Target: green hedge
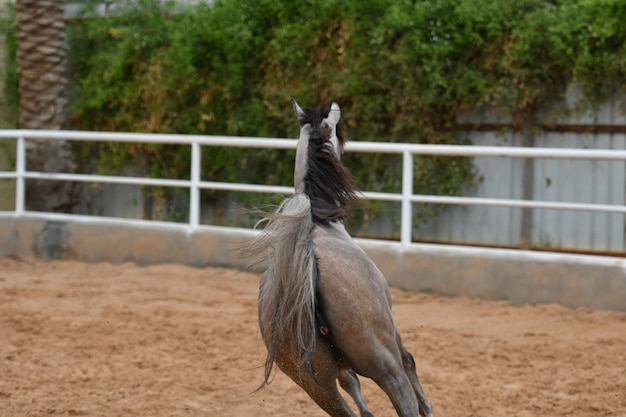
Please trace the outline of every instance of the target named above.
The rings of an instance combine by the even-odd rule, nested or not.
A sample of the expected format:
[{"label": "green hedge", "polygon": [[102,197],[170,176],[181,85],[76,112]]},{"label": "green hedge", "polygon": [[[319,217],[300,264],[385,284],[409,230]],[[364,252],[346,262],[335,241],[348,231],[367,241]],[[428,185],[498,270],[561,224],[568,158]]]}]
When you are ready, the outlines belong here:
[{"label": "green hedge", "polygon": [[15,21],[15,11],[14,4],[10,2],[0,4],[0,37],[4,42],[2,61],[4,68],[0,69],[0,74],[2,78],[0,89],[0,128],[14,128],[18,125],[19,111],[18,77],[17,70],[17,37],[14,29]]},{"label": "green hedge", "polygon": [[[592,107],[613,91],[626,91],[626,5],[623,0],[444,0],[422,1],[394,0],[307,0],[217,0],[214,5],[181,6],[173,2],[163,6],[159,0],[117,1],[115,12],[105,18],[80,18],[72,21],[70,29],[73,125],[80,129],[289,137],[298,136],[289,98],[294,95],[304,106],[334,100],[343,107],[349,139],[422,143],[465,143],[456,118],[463,111],[487,107],[512,118],[517,129],[532,122],[536,115],[561,98],[567,85],[580,84],[584,92],[581,108]],[[229,181],[244,180],[242,172],[252,178],[268,178],[270,182],[290,184],[292,161],[273,152],[257,152],[255,157],[241,157],[237,150],[222,149],[218,152],[203,152],[205,175]],[[102,150],[101,170],[120,168],[140,159],[148,173],[181,177],[188,175],[188,160],[179,147],[109,146]],[[455,195],[474,180],[470,159],[419,158],[415,181],[417,192]],[[364,188],[399,191],[399,164],[384,156],[346,155],[347,162]]]}]

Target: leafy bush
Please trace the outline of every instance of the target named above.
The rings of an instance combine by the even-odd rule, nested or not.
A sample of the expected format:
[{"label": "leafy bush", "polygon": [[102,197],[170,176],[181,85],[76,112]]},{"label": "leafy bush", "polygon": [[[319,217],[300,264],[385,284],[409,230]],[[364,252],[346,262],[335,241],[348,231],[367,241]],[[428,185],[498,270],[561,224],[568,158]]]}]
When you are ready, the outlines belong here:
[{"label": "leafy bush", "polygon": [[[335,100],[342,105],[350,139],[426,143],[466,143],[456,121],[459,113],[486,106],[511,117],[517,129],[532,124],[538,113],[560,99],[572,82],[582,85],[585,92],[583,107],[593,105],[613,91],[626,91],[626,3],[621,0],[418,0],[364,0],[349,2],[334,0],[289,1],[285,0],[219,0],[213,5],[184,6],[152,0],[119,0],[109,17],[75,19],[70,29],[73,124],[81,129],[289,137],[298,135],[288,97],[295,96],[305,105]],[[272,152],[258,152],[256,157],[242,157],[239,150],[224,149],[202,153],[207,179],[218,175],[225,181],[243,181],[242,172],[253,178],[271,178],[288,185],[293,162]],[[120,168],[140,159],[147,172],[187,177],[189,160],[175,147],[106,145],[101,148],[101,169]],[[429,157],[416,160],[416,192],[454,195],[473,182],[473,171],[470,159]],[[364,189],[399,190],[400,170],[384,155],[347,155],[345,159]]]},{"label": "leafy bush", "polygon": [[17,60],[16,52],[17,50],[17,41],[16,34],[14,30],[15,20],[15,16],[14,3],[7,2],[0,5],[0,38],[4,39],[5,47],[4,55],[2,59],[4,66],[0,72],[3,79],[2,92],[0,96],[0,105],[3,114],[0,118],[0,126],[4,128],[12,128],[17,125],[19,116],[19,102],[18,83]]}]

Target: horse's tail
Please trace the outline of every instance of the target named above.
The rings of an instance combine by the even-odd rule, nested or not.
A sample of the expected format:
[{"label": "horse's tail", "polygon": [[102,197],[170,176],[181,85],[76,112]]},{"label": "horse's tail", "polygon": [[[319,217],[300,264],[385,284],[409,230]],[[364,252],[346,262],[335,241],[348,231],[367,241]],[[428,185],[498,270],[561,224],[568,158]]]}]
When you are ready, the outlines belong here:
[{"label": "horse's tail", "polygon": [[268,223],[262,232],[249,244],[243,248],[246,256],[250,256],[258,262],[262,261],[267,263],[267,269],[261,279],[259,298],[259,320],[262,333],[268,352],[265,364],[265,378],[262,386],[268,384],[280,347],[287,347],[298,351],[299,365],[306,369],[313,375],[312,358],[316,342],[316,302],[317,268],[312,239],[313,223],[310,198],[302,193],[297,193],[283,201],[275,212],[255,212],[265,217],[259,223]]}]

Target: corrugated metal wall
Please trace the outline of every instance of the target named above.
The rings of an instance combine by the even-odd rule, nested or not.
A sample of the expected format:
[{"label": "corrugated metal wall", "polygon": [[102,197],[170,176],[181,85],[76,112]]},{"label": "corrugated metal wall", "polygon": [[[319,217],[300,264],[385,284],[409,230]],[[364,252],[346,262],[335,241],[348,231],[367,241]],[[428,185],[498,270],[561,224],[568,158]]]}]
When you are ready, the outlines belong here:
[{"label": "corrugated metal wall", "polygon": [[[532,165],[532,196],[534,200],[625,205],[626,167],[625,162],[603,161],[582,161],[536,159]],[[565,210],[530,209],[529,247],[602,252],[624,252],[625,221],[622,214]],[[520,247],[522,232],[522,209],[479,206],[457,207],[451,206],[434,219],[418,227],[415,234],[416,240],[455,243]],[[595,113],[588,113],[579,118],[562,118],[553,124],[552,131],[535,132],[534,147],[609,149],[626,149],[626,117],[620,108],[617,99],[606,103]],[[494,197],[521,199],[524,179],[524,159],[475,157],[474,162],[479,174],[479,180],[474,188],[466,190],[465,196]],[[469,134],[469,138],[474,145],[522,145],[521,135],[513,133],[497,133],[493,131],[476,131]],[[592,133],[580,131],[591,127]],[[574,99],[570,97],[569,103],[570,107]]]}]

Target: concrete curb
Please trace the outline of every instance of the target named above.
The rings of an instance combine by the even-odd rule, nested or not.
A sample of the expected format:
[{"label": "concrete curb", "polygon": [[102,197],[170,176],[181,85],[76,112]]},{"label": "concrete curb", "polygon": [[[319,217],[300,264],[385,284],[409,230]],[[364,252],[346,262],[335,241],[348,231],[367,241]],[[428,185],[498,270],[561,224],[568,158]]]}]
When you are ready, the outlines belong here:
[{"label": "concrete curb", "polygon": [[[435,293],[446,296],[465,296],[497,300],[508,300],[517,304],[556,303],[571,307],[582,307],[626,311],[626,259],[610,257],[439,245],[415,244],[405,247],[396,242],[357,239],[357,243],[366,251],[387,278],[390,286],[413,291]],[[140,265],[164,263],[178,263],[198,267],[219,267],[242,268],[245,262],[236,256],[235,250],[252,237],[255,232],[245,229],[204,226],[192,231],[185,225],[166,225],[162,223],[138,222],[126,222],[122,220],[75,221],[57,220],[26,215],[18,216],[0,216],[0,256],[37,257],[48,259],[69,259],[87,262],[134,262]]]}]

